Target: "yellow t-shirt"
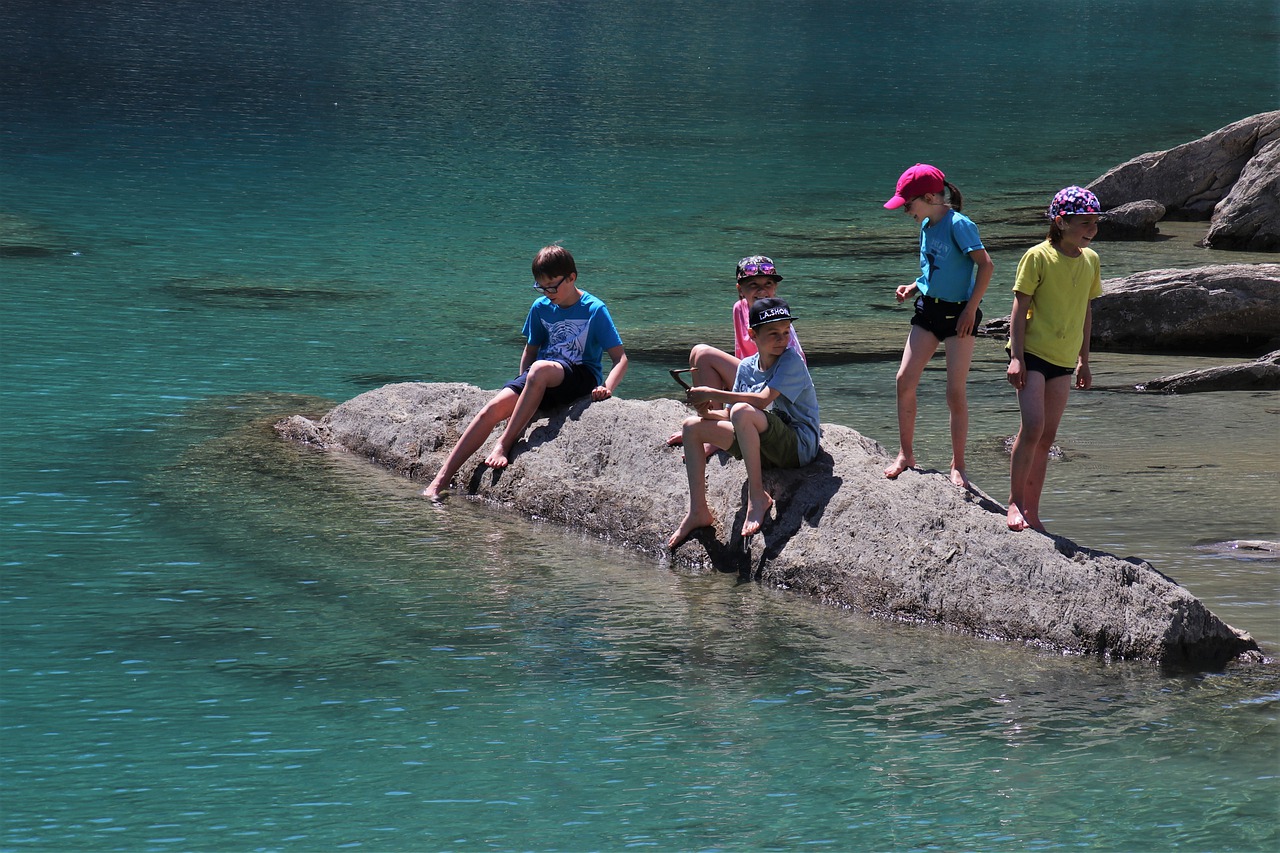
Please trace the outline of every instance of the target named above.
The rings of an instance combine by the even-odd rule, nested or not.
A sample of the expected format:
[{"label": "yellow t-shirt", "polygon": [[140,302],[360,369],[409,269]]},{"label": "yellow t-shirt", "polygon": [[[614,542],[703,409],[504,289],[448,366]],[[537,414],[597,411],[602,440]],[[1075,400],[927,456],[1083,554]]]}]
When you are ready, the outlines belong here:
[{"label": "yellow t-shirt", "polygon": [[1085,247],[1079,257],[1068,257],[1046,240],[1026,252],[1019,263],[1013,290],[1031,297],[1024,339],[1024,350],[1058,366],[1071,369],[1076,366],[1084,335],[1083,325],[1089,301],[1102,295],[1099,256],[1091,249]]}]

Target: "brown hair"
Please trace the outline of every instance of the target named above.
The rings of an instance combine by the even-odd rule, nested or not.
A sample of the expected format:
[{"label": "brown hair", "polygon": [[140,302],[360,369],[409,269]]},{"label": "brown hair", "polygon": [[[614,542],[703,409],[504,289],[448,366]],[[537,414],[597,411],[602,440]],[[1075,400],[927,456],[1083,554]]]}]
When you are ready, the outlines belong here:
[{"label": "brown hair", "polygon": [[1066,232],[1058,225],[1057,217],[1050,219],[1048,231],[1045,238],[1056,248]]},{"label": "brown hair", "polygon": [[944,180],[944,184],[949,194],[949,203],[953,210],[958,211],[962,211],[963,199],[962,194],[954,184]]},{"label": "brown hair", "polygon": [[576,265],[573,257],[568,250],[557,244],[552,244],[541,249],[533,259],[532,270],[534,277],[555,278],[577,273]]}]

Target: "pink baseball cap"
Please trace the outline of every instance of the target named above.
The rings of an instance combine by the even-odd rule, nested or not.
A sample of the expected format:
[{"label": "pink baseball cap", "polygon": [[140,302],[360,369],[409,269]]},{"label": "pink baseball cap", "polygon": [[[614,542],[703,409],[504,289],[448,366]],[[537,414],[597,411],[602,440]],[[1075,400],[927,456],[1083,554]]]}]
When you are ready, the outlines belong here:
[{"label": "pink baseball cap", "polygon": [[905,205],[909,199],[930,193],[943,192],[945,184],[945,177],[942,171],[930,165],[921,163],[913,166],[904,172],[898,180],[895,195],[883,207],[887,209],[897,209]]}]

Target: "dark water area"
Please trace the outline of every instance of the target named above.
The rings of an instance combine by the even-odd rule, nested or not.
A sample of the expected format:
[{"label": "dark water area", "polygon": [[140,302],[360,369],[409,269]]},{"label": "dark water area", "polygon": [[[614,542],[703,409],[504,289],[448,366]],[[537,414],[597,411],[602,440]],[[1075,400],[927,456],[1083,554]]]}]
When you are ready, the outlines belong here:
[{"label": "dark water area", "polygon": [[[606,300],[635,360],[621,392],[639,400],[673,393],[667,371],[695,341],[729,342],[733,262],[758,251],[779,261],[785,297],[801,310],[824,418],[896,446],[893,378],[908,322],[891,291],[915,271],[915,229],[881,206],[906,165],[936,162],[961,189],[997,265],[985,311],[1006,312],[1017,257],[1041,237],[1040,211],[1056,189],[1280,104],[1280,11],[1273,2],[1085,2],[1059,7],[1017,3],[843,3],[61,2],[0,5],[0,566],[0,850],[374,850],[1147,849],[1272,850],[1280,840],[1279,679],[1273,666],[1194,673],[1056,655],[843,613],[727,576],[687,574],[564,531],[456,500],[443,512],[417,498],[418,483],[277,441],[268,424],[282,414],[313,413],[391,380],[464,381],[494,389],[515,372],[532,254],[555,239],[575,252],[585,287]],[[1280,655],[1280,573],[1275,559],[1210,546],[1235,539],[1280,540],[1280,396],[1274,393],[1135,395],[1134,383],[1230,358],[1096,353],[1095,391],[1072,394],[1043,503],[1050,529],[1086,546],[1146,559]],[[998,341],[979,341],[970,382],[970,476],[1002,498],[1016,413]],[[1163,223],[1159,242],[1097,244],[1106,278],[1152,268],[1275,259],[1197,249],[1197,223]],[[921,383],[917,457],[941,469],[949,452],[940,360]]]}]

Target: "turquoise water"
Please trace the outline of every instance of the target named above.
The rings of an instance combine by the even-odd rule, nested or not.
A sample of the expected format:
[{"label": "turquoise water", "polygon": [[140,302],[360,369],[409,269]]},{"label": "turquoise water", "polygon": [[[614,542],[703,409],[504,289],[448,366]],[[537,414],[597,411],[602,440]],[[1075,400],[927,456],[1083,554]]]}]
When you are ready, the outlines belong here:
[{"label": "turquoise water", "polygon": [[[463,380],[495,388],[517,364],[532,252],[555,239],[576,253],[585,286],[608,301],[636,361],[622,388],[635,399],[671,393],[666,371],[695,340],[729,340],[730,268],[739,256],[762,250],[779,261],[809,349],[833,354],[814,369],[825,418],[895,444],[892,378],[907,322],[889,294],[915,264],[907,218],[879,209],[905,165],[935,161],[962,189],[998,265],[987,314],[999,313],[1018,255],[1040,236],[1034,213],[1058,187],[1280,103],[1280,16],[1274,3],[1084,2],[1058,7],[1013,3],[218,3],[7,3],[0,10],[0,246],[3,351],[0,817],[2,850],[869,849],[1273,849],[1280,840],[1279,680],[1272,668],[1197,674],[1054,656],[831,611],[727,576],[689,575],[577,536],[458,502],[437,511],[405,480],[278,443],[266,426],[280,413],[313,412],[389,380]],[[1278,565],[1205,551],[1205,542],[1280,537],[1280,394],[1145,398],[1112,389],[1218,359],[1096,355],[1098,391],[1073,396],[1045,498],[1046,522],[1079,543],[1148,558],[1274,654],[1280,647]],[[996,342],[982,342],[974,364],[971,474],[993,495],[1004,493],[1002,440],[1017,428]],[[1156,244],[1099,245],[1106,273],[1262,257],[1197,251],[1192,228]],[[938,371],[921,388],[920,456],[945,465],[946,425]]]}]

